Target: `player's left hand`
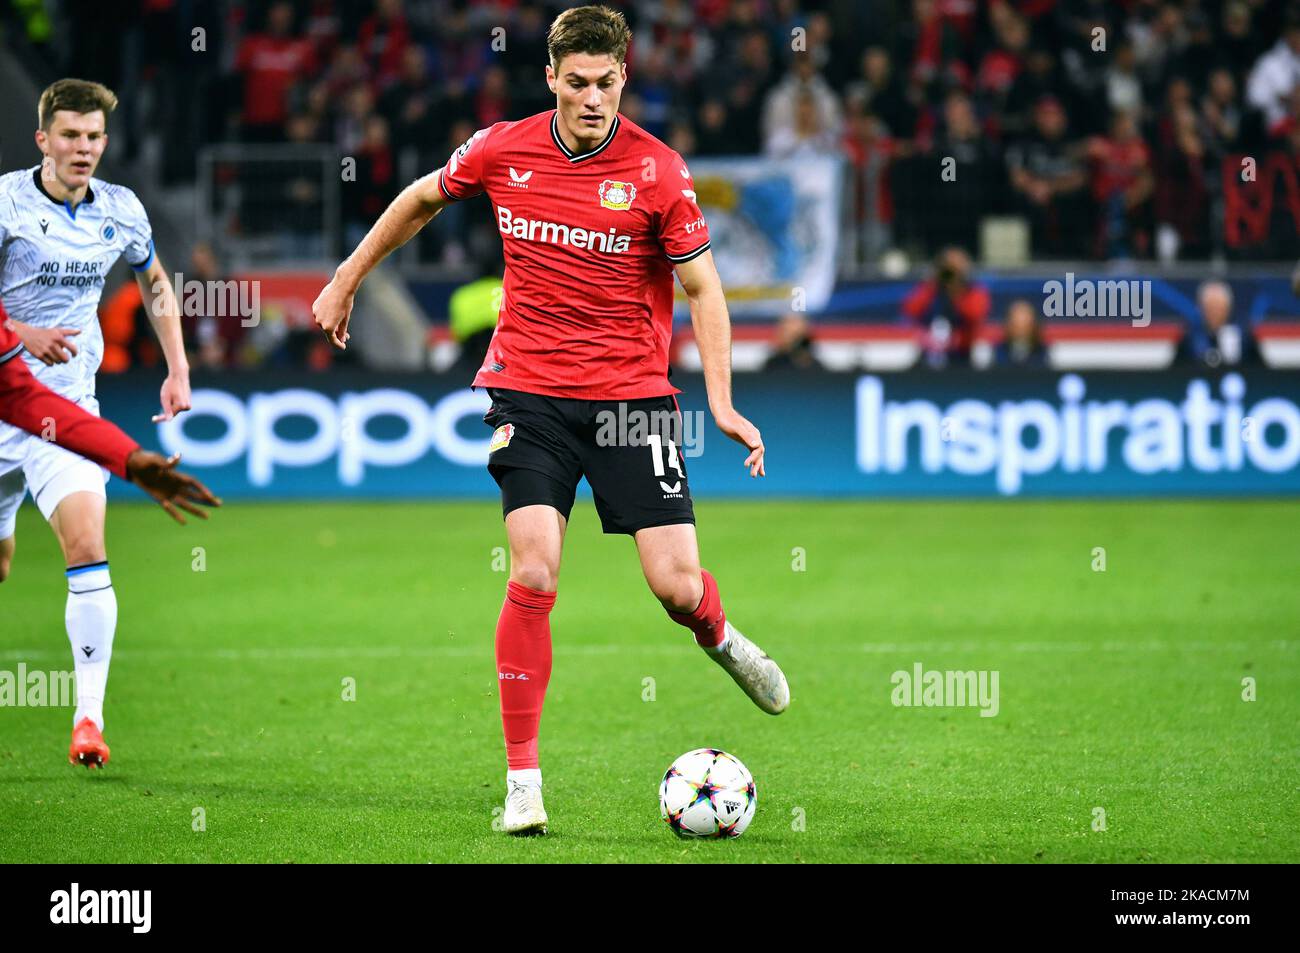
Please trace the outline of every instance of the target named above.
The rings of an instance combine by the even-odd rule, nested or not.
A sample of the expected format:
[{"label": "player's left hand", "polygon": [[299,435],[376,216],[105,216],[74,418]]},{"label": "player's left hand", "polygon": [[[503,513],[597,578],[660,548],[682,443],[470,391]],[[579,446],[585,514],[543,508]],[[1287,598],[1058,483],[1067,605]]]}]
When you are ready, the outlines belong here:
[{"label": "player's left hand", "polygon": [[175,374],[170,374],[161,386],[160,397],[162,412],[151,417],[153,424],[170,420],[182,412],[191,409],[191,394],[188,376]]},{"label": "player's left hand", "polygon": [[765,450],[759,429],[733,408],[714,413],[716,424],[727,436],[749,448],[751,452],[743,463],[750,471],[751,477],[765,476],[764,458]]}]

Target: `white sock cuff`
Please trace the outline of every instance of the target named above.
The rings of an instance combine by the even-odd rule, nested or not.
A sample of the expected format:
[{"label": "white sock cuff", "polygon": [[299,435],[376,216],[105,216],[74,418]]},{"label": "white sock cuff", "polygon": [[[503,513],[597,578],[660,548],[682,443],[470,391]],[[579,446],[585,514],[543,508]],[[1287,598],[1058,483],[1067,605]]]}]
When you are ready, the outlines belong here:
[{"label": "white sock cuff", "polygon": [[540,769],[520,769],[507,771],[507,781],[521,784],[541,786],[542,782],[542,777]]}]

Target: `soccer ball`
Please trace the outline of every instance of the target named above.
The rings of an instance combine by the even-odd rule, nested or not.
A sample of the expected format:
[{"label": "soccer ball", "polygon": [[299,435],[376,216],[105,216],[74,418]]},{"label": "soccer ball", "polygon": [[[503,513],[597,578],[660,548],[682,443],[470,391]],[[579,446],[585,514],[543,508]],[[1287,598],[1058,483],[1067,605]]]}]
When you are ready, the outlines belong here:
[{"label": "soccer ball", "polygon": [[717,749],[704,748],[691,751],[677,758],[664,775],[659,791],[661,816],[680,837],[723,838],[739,837],[754,818],[757,804],[756,786],[750,773],[738,758]]}]

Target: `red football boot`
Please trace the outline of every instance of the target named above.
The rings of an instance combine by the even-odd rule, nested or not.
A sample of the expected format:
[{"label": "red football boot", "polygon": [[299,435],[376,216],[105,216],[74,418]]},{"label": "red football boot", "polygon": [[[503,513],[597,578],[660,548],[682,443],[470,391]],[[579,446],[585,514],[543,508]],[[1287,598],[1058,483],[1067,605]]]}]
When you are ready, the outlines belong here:
[{"label": "red football boot", "polygon": [[69,753],[69,762],[74,765],[80,764],[90,769],[101,768],[110,760],[110,751],[94,721],[87,717],[82,719],[74,728]]}]

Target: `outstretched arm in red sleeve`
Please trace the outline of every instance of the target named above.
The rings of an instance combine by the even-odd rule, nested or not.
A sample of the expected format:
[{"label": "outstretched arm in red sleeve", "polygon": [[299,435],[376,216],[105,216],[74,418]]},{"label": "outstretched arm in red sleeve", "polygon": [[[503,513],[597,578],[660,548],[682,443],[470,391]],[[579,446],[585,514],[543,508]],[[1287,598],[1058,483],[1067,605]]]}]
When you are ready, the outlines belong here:
[{"label": "outstretched arm in red sleeve", "polygon": [[157,501],[178,522],[185,523],[176,507],[203,518],[207,515],[197,506],[220,506],[220,501],[198,480],[175,469],[179,455],[168,458],[144,449],[112,423],[96,416],[49,390],[33,376],[20,356],[23,347],[16,334],[7,328],[4,313],[0,308],[0,419],[38,436],[44,437],[107,468],[113,473],[138,485]]}]

